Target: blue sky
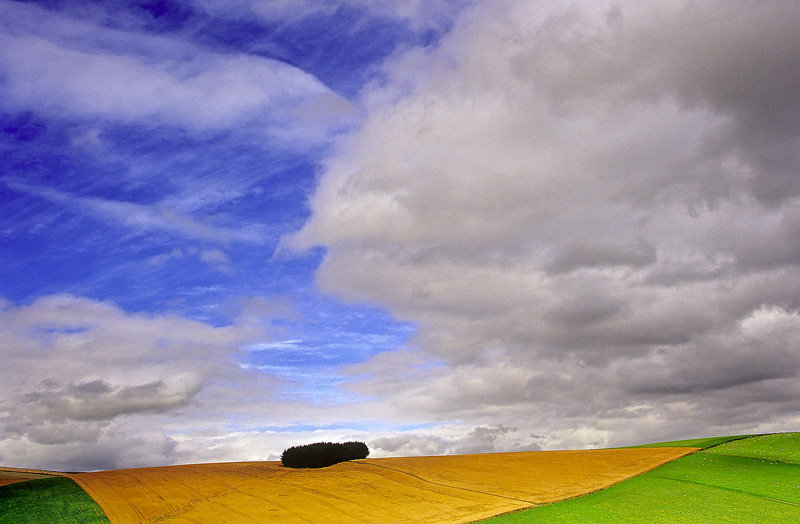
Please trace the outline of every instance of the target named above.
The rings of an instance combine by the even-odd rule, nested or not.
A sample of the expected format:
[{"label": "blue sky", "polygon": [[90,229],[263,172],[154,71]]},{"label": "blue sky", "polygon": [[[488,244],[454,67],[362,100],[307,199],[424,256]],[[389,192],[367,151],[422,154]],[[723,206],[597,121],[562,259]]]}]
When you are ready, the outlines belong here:
[{"label": "blue sky", "polygon": [[75,470],[276,457],[287,445],[324,439],[363,438],[376,455],[453,453],[615,445],[713,434],[796,429],[800,330],[800,193],[798,8],[792,0],[770,0],[757,9],[744,2],[640,2],[404,0],[387,4],[365,0],[205,0],[84,2],[0,0],[0,349],[5,363],[0,389],[0,464]]},{"label": "blue sky", "polygon": [[[42,295],[63,293],[115,303],[127,311],[162,313],[172,311],[215,325],[229,324],[246,297],[267,297],[290,302],[296,318],[278,320],[291,337],[311,338],[313,351],[323,353],[327,342],[341,346],[347,330],[358,340],[363,334],[401,332],[386,313],[375,308],[344,305],[315,291],[312,272],[320,260],[320,251],[289,257],[275,253],[281,236],[300,228],[308,215],[307,197],[313,190],[319,163],[335,133],[323,128],[311,130],[281,114],[287,105],[316,118],[315,108],[299,108],[321,95],[343,106],[342,114],[320,115],[334,131],[353,124],[355,110],[347,99],[376,74],[380,63],[396,46],[432,38],[432,29],[418,35],[401,21],[372,16],[358,7],[332,5],[285,20],[261,19],[247,12],[208,13],[193,5],[169,2],[134,3],[11,3],[6,6],[8,26],[26,30],[75,61],[75,91],[85,82],[100,83],[98,99],[77,105],[49,91],[36,95],[36,102],[21,101],[3,117],[3,224],[2,277],[4,298],[20,304]],[[176,98],[165,105],[151,99],[134,101],[119,78],[105,78],[106,70],[138,68],[131,76],[151,74]],[[278,98],[273,107],[269,94],[235,91],[262,89],[255,78],[227,81],[213,62],[246,60],[261,68],[264,82],[280,83],[282,73],[297,84],[265,88]],[[185,60],[198,70],[203,86],[187,87],[169,69],[182,67]],[[212,97],[231,98],[231,106],[218,113],[214,101],[187,101],[183,95],[200,97],[206,89]],[[335,349],[337,363],[363,359],[367,353],[359,347],[351,360]],[[116,105],[154,104],[118,115]],[[403,343],[402,333],[385,343],[383,349]],[[236,108],[236,98],[255,97]],[[297,138],[270,137],[274,134],[298,134]],[[37,86],[14,85],[11,89],[33,89]],[[75,40],[75,30],[90,28]],[[150,61],[167,65],[147,69]],[[42,65],[41,74],[57,74]],[[48,23],[37,28],[42,16]],[[109,64],[91,66],[93,60]]]},{"label": "blue sky", "polygon": [[[316,290],[313,277],[325,248],[290,254],[278,249],[282,237],[300,229],[309,216],[308,199],[336,137],[357,125],[363,111],[356,101],[360,90],[369,83],[382,81],[381,63],[401,47],[434,45],[462,6],[432,6],[436,17],[409,18],[354,2],[255,2],[2,2],[3,87],[0,188],[4,212],[0,218],[0,294],[10,309],[27,307],[44,297],[113,307],[126,314],[149,316],[175,315],[215,327],[231,326],[249,309],[258,317],[259,333],[226,348],[230,362],[249,372],[257,384],[260,374],[283,381],[270,395],[320,406],[357,400],[360,396],[339,390],[347,380],[337,369],[403,346],[413,330],[412,323],[396,321],[380,304],[347,303]],[[315,426],[313,420],[271,418],[268,413],[247,418],[246,426]],[[92,329],[53,321],[34,329],[69,335]],[[60,379],[66,387],[91,383],[80,369]],[[40,445],[26,429],[6,436]],[[279,445],[247,452],[265,457],[280,451]],[[128,385],[110,382],[96,378],[118,393]],[[80,467],[86,451],[71,459]],[[19,461],[5,452],[3,462]],[[40,378],[16,376],[22,383]],[[148,383],[147,372],[137,380]]]}]

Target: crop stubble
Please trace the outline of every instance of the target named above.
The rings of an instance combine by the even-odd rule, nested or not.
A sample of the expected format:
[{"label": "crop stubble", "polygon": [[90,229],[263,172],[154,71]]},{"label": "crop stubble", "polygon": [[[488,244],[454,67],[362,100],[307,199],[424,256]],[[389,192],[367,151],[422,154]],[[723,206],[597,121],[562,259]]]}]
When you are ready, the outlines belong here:
[{"label": "crop stubble", "polygon": [[448,523],[467,522],[591,492],[631,477],[692,452],[696,448],[640,448],[636,449],[533,452],[448,456],[368,459],[343,463],[320,469],[286,469],[277,462],[253,462],[191,465],[109,471],[71,475],[102,507],[113,524],[169,522],[187,524],[219,523],[244,524],[269,522],[294,523],[321,522],[336,524],[373,522],[390,523]]}]

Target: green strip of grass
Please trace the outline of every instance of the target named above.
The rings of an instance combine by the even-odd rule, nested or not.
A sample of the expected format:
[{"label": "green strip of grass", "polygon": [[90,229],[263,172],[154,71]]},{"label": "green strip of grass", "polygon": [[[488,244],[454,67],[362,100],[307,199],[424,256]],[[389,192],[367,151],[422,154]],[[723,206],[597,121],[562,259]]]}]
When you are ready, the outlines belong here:
[{"label": "green strip of grass", "polygon": [[727,450],[725,444],[681,458],[642,475],[595,493],[562,502],[507,515],[486,521],[493,524],[552,523],[613,523],[622,524],[667,523],[800,523],[800,464],[748,456],[737,456],[733,445],[740,446],[743,453],[752,455],[762,453],[764,449],[773,450],[772,457],[796,457],[798,450],[786,445],[796,441],[798,434],[788,434],[780,438],[768,439],[761,437],[732,442]]},{"label": "green strip of grass", "polygon": [[44,478],[0,486],[0,524],[109,524],[109,520],[96,502],[74,481],[65,477]]},{"label": "green strip of grass", "polygon": [[795,464],[800,464],[800,433],[780,433],[755,436],[741,440],[735,440],[715,447],[707,452],[719,455],[731,455],[735,456],[759,458],[767,460]]},{"label": "green strip of grass", "polygon": [[634,448],[671,447],[682,447],[707,448],[736,440],[749,438],[751,435],[744,435],[742,436],[730,436],[714,437],[680,440],[656,443],[635,446],[631,446]]}]

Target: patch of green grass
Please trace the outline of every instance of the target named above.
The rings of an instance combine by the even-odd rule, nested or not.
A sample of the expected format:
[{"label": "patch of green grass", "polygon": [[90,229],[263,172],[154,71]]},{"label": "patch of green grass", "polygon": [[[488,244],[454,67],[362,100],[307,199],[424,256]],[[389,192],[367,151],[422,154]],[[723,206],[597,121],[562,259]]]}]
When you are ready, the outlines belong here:
[{"label": "patch of green grass", "polygon": [[739,452],[749,455],[763,454],[772,449],[771,456],[796,457],[799,449],[792,446],[799,434],[786,434],[779,438],[765,439],[761,436],[731,442],[707,450],[689,455],[629,480],[592,494],[488,520],[492,524],[553,523],[607,523],[622,524],[667,523],[800,523],[800,464],[781,462],[753,456],[736,456]]},{"label": "patch of green grass", "polygon": [[715,447],[707,451],[719,455],[729,455],[758,458],[766,460],[795,464],[800,464],[800,433],[780,433],[755,436],[751,438],[732,441]]},{"label": "patch of green grass", "polygon": [[648,444],[630,447],[637,448],[666,447],[686,447],[703,448],[703,449],[722,444],[730,441],[748,438],[751,436],[745,435],[743,436],[729,436],[702,438],[681,440],[672,441]]},{"label": "patch of green grass", "polygon": [[96,502],[74,481],[65,477],[53,477],[51,478],[32,480],[0,486],[0,524],[109,524],[109,520]]}]

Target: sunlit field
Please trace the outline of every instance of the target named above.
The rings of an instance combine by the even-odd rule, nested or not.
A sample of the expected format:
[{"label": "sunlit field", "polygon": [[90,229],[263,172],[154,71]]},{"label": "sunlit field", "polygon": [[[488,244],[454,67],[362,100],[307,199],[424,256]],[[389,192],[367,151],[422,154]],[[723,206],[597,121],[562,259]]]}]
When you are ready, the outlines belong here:
[{"label": "sunlit field", "polygon": [[73,476],[103,508],[113,524],[147,522],[205,523],[308,522],[345,523],[421,523],[468,522],[590,492],[629,478],[691,452],[689,448],[642,448],[638,449],[538,452],[426,457],[370,459],[341,463],[327,468],[299,470],[286,468],[276,462],[211,464],[149,468],[80,474]]},{"label": "sunlit field", "polygon": [[[711,447],[662,466],[652,471],[593,494],[488,520],[492,524],[553,523],[598,523],[609,522],[625,524],[662,523],[795,523],[800,521],[800,433],[790,433],[737,439]],[[709,445],[719,443],[721,438],[685,442]]]}]

